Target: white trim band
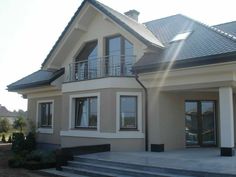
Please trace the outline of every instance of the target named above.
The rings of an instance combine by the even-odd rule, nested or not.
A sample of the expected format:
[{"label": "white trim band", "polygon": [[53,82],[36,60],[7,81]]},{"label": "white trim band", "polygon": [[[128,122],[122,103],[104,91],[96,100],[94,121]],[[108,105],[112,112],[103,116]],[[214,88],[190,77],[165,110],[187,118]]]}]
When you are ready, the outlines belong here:
[{"label": "white trim band", "polygon": [[93,131],[75,130],[69,130],[67,131],[60,131],[60,136],[80,137],[87,138],[113,138],[133,139],[143,139],[144,137],[144,133],[136,132],[128,132],[110,133],[98,133],[97,131]]},{"label": "white trim band", "polygon": [[38,128],[37,131],[37,133],[48,134],[53,134],[53,129],[51,128]]}]

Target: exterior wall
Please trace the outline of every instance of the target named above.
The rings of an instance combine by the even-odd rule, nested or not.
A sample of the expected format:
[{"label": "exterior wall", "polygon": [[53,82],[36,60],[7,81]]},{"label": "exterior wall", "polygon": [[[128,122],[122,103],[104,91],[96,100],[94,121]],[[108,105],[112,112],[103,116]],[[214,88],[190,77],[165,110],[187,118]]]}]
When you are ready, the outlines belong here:
[{"label": "exterior wall", "polygon": [[[142,132],[138,132],[134,131],[133,132],[127,131],[123,131],[117,132],[116,125],[116,105],[116,96],[118,92],[133,92],[135,93],[140,92],[142,95],[143,93],[142,89],[102,89],[98,90],[78,92],[71,92],[63,94],[63,108],[61,126],[61,130],[65,132],[70,131],[69,126],[70,106],[69,108],[70,102],[70,96],[80,94],[87,94],[100,93],[100,127],[98,132],[95,133],[102,136],[98,137],[89,137],[90,132],[94,133],[94,130],[89,130],[73,129],[74,135],[61,135],[61,147],[72,146],[86,145],[101,144],[108,143],[112,145],[112,151],[137,151],[144,150],[144,120],[142,119]],[[82,136],[81,134],[75,135],[76,131],[84,132],[82,131],[88,132],[87,137]],[[144,106],[142,100],[142,118],[144,117]],[[137,137],[135,134],[143,134],[143,137]],[[121,134],[123,138],[119,137]],[[134,133],[134,137],[133,136]]]},{"label": "exterior wall", "polygon": [[[87,42],[95,40],[98,40],[98,57],[106,56],[105,55],[105,37],[108,37],[120,34],[130,41],[134,46],[134,55],[138,56],[137,57],[136,60],[140,59],[143,54],[146,47],[144,44],[143,44],[136,38],[131,34],[122,28],[111,21],[107,18],[103,18],[105,17],[99,13],[96,13],[96,16],[91,20],[86,32],[82,33],[80,36],[80,38],[74,46],[70,46],[72,50],[64,60],[62,66],[67,66],[68,64],[73,62],[73,60],[84,45]],[[95,29],[100,29],[98,30],[93,30]]]},{"label": "exterior wall", "polygon": [[[157,93],[157,89],[153,88],[148,90],[149,96],[149,138],[150,144],[165,144],[165,150],[178,149],[185,148],[185,107],[184,109],[185,104],[185,100],[216,100],[218,105],[218,93],[214,92],[173,92],[161,92]],[[219,124],[219,116],[216,116],[217,124]]]},{"label": "exterior wall", "polygon": [[61,145],[62,147],[66,147],[81,146],[87,145],[106,144],[111,144],[111,151],[144,151],[144,140],[142,139],[121,139],[103,138],[90,138],[72,137],[68,137],[62,136],[61,139],[62,144]]},{"label": "exterior wall", "polygon": [[53,133],[37,133],[37,142],[40,143],[53,144],[51,145],[59,146],[60,144],[60,125],[61,119],[62,101],[62,97],[60,96],[52,96],[54,97],[50,97],[32,98],[28,99],[28,118],[34,122],[36,125],[37,109],[37,102],[43,100],[54,100],[54,110],[53,127]]}]

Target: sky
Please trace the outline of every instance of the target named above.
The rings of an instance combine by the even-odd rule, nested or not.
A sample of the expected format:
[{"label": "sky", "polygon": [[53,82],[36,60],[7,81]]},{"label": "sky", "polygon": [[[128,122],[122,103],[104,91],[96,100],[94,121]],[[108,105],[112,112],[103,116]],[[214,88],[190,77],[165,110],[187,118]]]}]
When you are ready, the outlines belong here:
[{"label": "sky", "polygon": [[[40,69],[41,64],[65,27],[83,0],[0,0],[0,104],[5,106],[11,111],[20,109],[27,110],[27,100],[23,99],[21,95],[6,90],[6,86]],[[235,11],[236,1],[232,0],[216,1],[218,0],[101,0],[99,1],[122,13],[132,9],[136,9],[140,12],[139,19],[140,22],[144,22],[180,13],[209,25],[213,25],[236,20],[236,15]]]}]

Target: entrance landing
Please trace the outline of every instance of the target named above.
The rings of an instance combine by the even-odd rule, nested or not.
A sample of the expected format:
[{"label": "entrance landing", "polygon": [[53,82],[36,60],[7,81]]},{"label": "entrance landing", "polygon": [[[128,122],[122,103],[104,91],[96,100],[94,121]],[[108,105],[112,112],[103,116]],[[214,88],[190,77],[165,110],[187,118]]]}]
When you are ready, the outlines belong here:
[{"label": "entrance landing", "polygon": [[191,148],[187,149],[179,150],[157,153],[159,152],[108,152],[85,155],[80,156],[82,157],[96,159],[127,163],[143,165],[150,166],[166,168],[185,170],[202,172],[206,172],[222,174],[228,174],[236,177],[236,156],[230,157],[224,157],[220,156],[219,152],[220,152],[218,148]]}]

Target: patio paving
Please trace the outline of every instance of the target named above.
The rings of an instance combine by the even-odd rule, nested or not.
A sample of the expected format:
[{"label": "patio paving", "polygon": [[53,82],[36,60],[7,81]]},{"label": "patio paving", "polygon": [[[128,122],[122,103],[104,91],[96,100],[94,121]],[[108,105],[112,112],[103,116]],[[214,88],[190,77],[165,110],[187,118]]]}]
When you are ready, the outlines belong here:
[{"label": "patio paving", "polygon": [[224,157],[220,156],[220,150],[217,148],[188,148],[190,149],[177,150],[173,151],[161,152],[109,152],[84,155],[80,156],[90,158],[120,162],[137,164],[151,166],[167,168],[180,169],[188,170],[193,171],[199,171],[216,173],[229,174],[236,175],[236,156],[230,157]]}]

